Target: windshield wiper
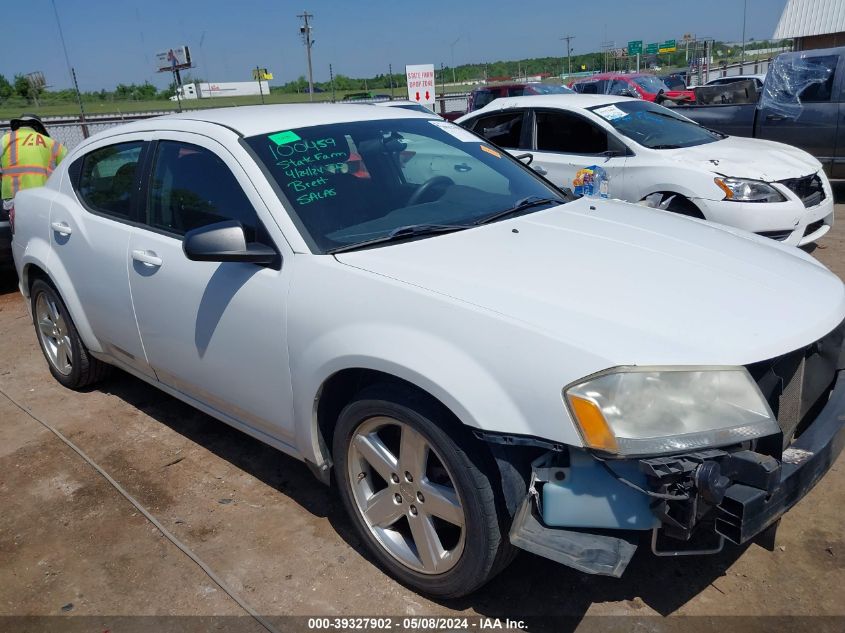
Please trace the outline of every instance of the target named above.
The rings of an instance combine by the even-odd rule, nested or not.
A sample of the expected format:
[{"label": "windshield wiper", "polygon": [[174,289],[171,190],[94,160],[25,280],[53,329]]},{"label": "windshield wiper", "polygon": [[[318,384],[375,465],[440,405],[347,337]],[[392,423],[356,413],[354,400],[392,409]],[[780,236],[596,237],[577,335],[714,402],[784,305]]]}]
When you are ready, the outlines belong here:
[{"label": "windshield wiper", "polygon": [[420,236],[448,233],[462,230],[472,228],[472,225],[449,224],[416,224],[397,227],[385,235],[360,242],[341,246],[329,249],[325,252],[332,254],[344,252],[379,244],[399,241]]},{"label": "windshield wiper", "polygon": [[489,223],[510,215],[538,206],[545,204],[563,204],[567,201],[561,199],[536,196],[528,196],[520,200],[512,207],[495,213],[480,219],[474,222],[475,225],[481,225]]},{"label": "windshield wiper", "polygon": [[659,145],[655,145],[648,147],[651,149],[677,149],[681,148],[681,146],[673,144],[657,144]]}]

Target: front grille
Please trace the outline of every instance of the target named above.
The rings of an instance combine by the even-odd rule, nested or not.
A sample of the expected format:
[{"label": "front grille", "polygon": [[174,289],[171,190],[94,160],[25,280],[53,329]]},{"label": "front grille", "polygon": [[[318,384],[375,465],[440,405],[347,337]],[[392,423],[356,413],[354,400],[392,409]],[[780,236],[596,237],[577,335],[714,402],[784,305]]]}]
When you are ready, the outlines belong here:
[{"label": "front grille", "polygon": [[822,405],[826,402],[834,383],[836,371],[843,367],[843,341],[845,337],[845,320],[837,328],[817,341],[805,347],[772,359],[748,365],[747,368],[774,412],[784,436],[784,447],[788,446],[815,418]]},{"label": "front grille", "polygon": [[804,204],[805,208],[809,208],[817,205],[825,199],[825,194],[821,178],[817,173],[813,175],[797,178],[782,180],[778,182],[785,186],[798,196]]}]

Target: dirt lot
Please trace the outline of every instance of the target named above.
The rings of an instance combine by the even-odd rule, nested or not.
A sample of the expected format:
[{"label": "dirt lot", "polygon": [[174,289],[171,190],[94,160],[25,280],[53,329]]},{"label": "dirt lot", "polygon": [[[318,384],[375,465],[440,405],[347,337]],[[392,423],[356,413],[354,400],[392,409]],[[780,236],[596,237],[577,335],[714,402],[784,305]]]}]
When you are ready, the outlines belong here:
[{"label": "dirt lot", "polygon": [[[585,615],[710,616],[685,622],[714,622],[715,615],[778,616],[770,628],[836,630],[843,620],[806,620],[804,616],[845,616],[845,541],[842,509],[845,505],[845,462],[841,458],[821,483],[782,522],[775,551],[730,547],[718,556],[657,560],[641,547],[622,580],[585,575],[525,553],[509,569],[476,595],[457,601],[431,602],[397,584],[370,563],[332,491],[318,483],[303,465],[127,375],[119,374],[99,389],[79,394],[62,389],[49,375],[23,301],[8,276],[0,285],[0,588],[0,615],[95,616],[83,630],[106,630],[115,615],[243,616],[244,610],[78,456],[28,414],[51,423],[96,461],[260,613],[271,615],[474,615],[527,620],[530,630],[560,630],[562,621],[547,616],[567,616],[570,626],[610,621]],[[840,223],[813,254],[845,278],[845,223]],[[195,631],[230,623],[232,630],[260,630],[253,620],[242,618],[231,620],[185,620]],[[733,621],[734,629],[756,629],[763,622],[755,617]],[[20,621],[0,620],[0,630],[24,626]],[[649,618],[648,630],[673,619]]]}]

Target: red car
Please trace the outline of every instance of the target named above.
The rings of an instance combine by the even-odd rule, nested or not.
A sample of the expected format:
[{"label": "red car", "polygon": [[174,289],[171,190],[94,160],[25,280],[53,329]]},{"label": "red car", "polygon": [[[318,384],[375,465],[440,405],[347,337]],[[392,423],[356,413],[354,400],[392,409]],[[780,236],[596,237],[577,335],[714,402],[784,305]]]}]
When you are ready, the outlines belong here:
[{"label": "red car", "polygon": [[695,101],[694,91],[690,90],[670,90],[658,76],[645,73],[635,73],[629,74],[612,72],[599,74],[569,83],[570,87],[577,92],[588,94],[606,94],[636,97],[659,104],[667,100],[680,103]]}]

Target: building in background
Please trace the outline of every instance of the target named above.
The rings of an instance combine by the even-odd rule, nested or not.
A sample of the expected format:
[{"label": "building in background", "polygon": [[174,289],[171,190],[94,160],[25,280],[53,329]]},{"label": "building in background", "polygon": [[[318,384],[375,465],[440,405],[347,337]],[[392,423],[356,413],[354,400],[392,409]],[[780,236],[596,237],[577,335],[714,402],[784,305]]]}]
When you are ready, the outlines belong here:
[{"label": "building in background", "polygon": [[774,34],[774,40],[794,39],[794,50],[819,49],[845,45],[845,0],[788,0]]}]

